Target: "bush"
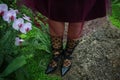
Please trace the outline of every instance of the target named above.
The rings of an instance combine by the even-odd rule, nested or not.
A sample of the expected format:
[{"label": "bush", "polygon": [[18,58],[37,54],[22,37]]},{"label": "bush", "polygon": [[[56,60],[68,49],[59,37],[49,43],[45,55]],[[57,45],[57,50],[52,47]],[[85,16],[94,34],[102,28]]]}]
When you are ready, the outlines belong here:
[{"label": "bush", "polygon": [[[38,29],[34,22],[34,17],[33,13],[29,9],[24,6],[23,5],[21,9],[19,9],[19,13],[17,14],[17,18],[19,18],[23,16],[23,14],[27,13],[26,15],[30,16],[31,18],[32,30],[25,34],[21,33],[21,32],[16,30],[12,28],[14,21],[7,22],[3,20],[2,16],[0,16],[0,49],[0,80],[30,80],[30,77],[27,75],[32,75],[27,73],[29,72],[26,69],[25,71],[25,66],[29,66],[28,61],[29,63],[29,60],[33,59],[37,52],[41,52],[37,54],[48,53],[50,53],[50,41],[48,29],[48,25],[41,21],[42,20],[37,19],[37,23],[39,24],[40,29]],[[9,6],[7,7],[10,8],[17,9],[16,2],[16,0],[1,0],[0,3],[5,3]],[[18,37],[24,39],[24,41],[21,45],[17,46],[15,44],[15,38]],[[44,17],[39,14],[38,13],[38,17],[42,18]]]},{"label": "bush", "polygon": [[110,19],[113,24],[114,25],[118,27],[119,29],[120,27],[120,9],[119,11],[120,7],[120,0],[112,0],[112,16],[111,14]]}]

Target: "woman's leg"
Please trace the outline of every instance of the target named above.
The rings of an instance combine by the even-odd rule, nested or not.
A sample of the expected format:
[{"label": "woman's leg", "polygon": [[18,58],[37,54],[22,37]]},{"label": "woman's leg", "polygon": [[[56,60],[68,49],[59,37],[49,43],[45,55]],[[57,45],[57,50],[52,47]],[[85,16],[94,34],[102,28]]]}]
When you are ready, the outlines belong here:
[{"label": "woman's leg", "polygon": [[52,20],[49,19],[48,21],[50,33],[50,35],[55,36],[61,36],[62,37],[63,36],[65,23],[64,22],[60,22]]},{"label": "woman's leg", "polygon": [[76,39],[80,38],[83,26],[83,22],[79,22],[77,23],[69,23],[68,30],[68,38],[71,39]]},{"label": "woman's leg", "polygon": [[83,26],[83,23],[79,22],[77,23],[69,23],[68,30],[68,35],[66,47],[64,54],[64,60],[63,61],[61,75],[64,76],[67,72],[67,70],[68,72],[71,66],[71,55],[74,49],[77,45],[79,42],[79,38],[80,38]]},{"label": "woman's leg", "polygon": [[62,44],[63,38],[64,26],[64,22],[60,22],[52,20],[49,19],[48,24],[49,22],[49,28],[50,32],[51,42],[52,46],[50,47],[52,47],[52,51],[53,57],[49,64],[48,65],[46,72],[46,74],[47,74],[54,71],[54,69],[55,71],[58,65],[58,61],[60,57],[60,55],[62,51],[62,46],[63,42]]}]

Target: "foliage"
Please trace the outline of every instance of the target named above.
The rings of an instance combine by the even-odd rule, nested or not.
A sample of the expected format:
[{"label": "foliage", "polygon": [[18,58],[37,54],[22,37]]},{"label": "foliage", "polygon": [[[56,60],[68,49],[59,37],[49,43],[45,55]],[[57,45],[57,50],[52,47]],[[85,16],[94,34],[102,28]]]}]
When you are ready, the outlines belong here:
[{"label": "foliage", "polygon": [[113,24],[114,25],[118,27],[119,29],[120,27],[120,0],[112,0],[112,16],[111,14],[110,19]]},{"label": "foliage", "polygon": [[33,80],[61,80],[61,78],[54,74],[50,75],[46,75],[45,72],[46,67],[49,61],[49,57],[50,58],[52,57],[48,54],[45,54],[47,53],[40,51],[42,52],[36,51],[35,56],[28,61],[29,66],[26,66],[25,68],[28,72],[30,75],[30,79]]},{"label": "foliage", "polygon": [[[33,58],[37,53],[39,54],[46,53],[50,53],[50,41],[48,29],[48,25],[43,23],[42,21],[38,20],[37,20],[40,25],[40,29],[38,29],[36,25],[34,23],[34,16],[32,12],[27,8],[24,6],[22,6],[19,10],[20,14],[17,16],[20,17],[23,15],[21,14],[28,13],[25,15],[29,15],[31,17],[32,23],[32,30],[26,34],[18,34],[20,33],[12,28],[12,23],[9,24],[4,21],[3,20],[1,16],[0,19],[0,52],[0,80],[31,80],[30,77],[33,74],[27,73],[31,70],[31,68],[28,69],[26,70],[25,67],[33,67],[28,64],[29,60],[33,59],[31,60],[34,62]],[[1,0],[0,3],[7,3],[8,6],[12,8],[17,9],[18,7],[16,5],[16,0]],[[15,46],[15,37],[17,36],[25,40],[22,45],[18,46]],[[43,18],[43,16],[39,16],[38,14],[38,16]],[[30,63],[33,64],[35,63]],[[38,55],[37,57],[39,57]]]}]

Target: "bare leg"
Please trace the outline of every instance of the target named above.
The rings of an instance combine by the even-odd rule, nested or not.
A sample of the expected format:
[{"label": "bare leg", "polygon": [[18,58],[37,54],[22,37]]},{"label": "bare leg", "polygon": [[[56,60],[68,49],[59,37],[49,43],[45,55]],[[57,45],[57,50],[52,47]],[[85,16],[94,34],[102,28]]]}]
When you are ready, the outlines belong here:
[{"label": "bare leg", "polygon": [[83,28],[83,23],[79,23],[81,22],[77,23],[69,23],[68,30],[68,36],[67,41],[66,48],[64,52],[64,58],[62,68],[62,69],[61,73],[62,71],[61,75],[63,76],[68,72],[70,68],[72,63],[71,60],[71,54],[72,54],[74,49],[77,45],[79,43],[79,39],[77,39],[81,36],[82,26]]},{"label": "bare leg", "polygon": [[52,53],[53,55],[52,59],[48,65],[47,69],[46,70],[46,74],[50,73],[56,70],[57,66],[58,66],[58,62],[60,57],[60,55],[62,52],[62,46],[63,42],[62,44],[63,39],[64,27],[64,22],[61,22],[50,20],[47,22],[49,23],[49,27],[51,39],[51,43],[52,47],[51,45],[52,49]]},{"label": "bare leg", "polygon": [[68,38],[71,39],[75,39],[80,37],[81,35],[82,30],[83,26],[83,23],[81,22],[77,22],[79,23],[69,23],[68,30]]},{"label": "bare leg", "polygon": [[49,19],[48,21],[49,25],[50,35],[55,36],[63,36],[65,23],[64,22],[60,22],[52,20]]}]

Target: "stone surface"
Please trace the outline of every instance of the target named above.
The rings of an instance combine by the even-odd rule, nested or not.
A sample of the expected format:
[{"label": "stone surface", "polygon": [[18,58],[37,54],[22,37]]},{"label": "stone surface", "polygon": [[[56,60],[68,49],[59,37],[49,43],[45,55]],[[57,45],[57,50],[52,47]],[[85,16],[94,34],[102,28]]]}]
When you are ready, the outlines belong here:
[{"label": "stone surface", "polygon": [[99,19],[98,19],[87,22],[86,23],[83,30],[82,35],[80,39],[80,43],[79,44],[74,51],[73,55],[72,66],[71,70],[61,79],[66,80],[120,80],[120,29],[118,29],[112,25],[110,23],[106,18],[101,18]]}]

